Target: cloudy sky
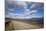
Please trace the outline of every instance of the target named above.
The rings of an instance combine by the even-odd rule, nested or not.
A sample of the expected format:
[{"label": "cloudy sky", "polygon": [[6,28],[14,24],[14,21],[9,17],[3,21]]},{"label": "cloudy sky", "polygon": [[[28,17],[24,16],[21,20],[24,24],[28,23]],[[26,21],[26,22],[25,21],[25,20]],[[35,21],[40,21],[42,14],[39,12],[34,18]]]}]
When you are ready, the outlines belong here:
[{"label": "cloudy sky", "polygon": [[6,0],[5,5],[5,13],[6,17],[15,18],[29,18],[36,17],[40,17],[44,15],[44,4],[42,3],[36,2],[32,2],[24,1],[26,2],[22,1],[16,1],[10,0]]}]

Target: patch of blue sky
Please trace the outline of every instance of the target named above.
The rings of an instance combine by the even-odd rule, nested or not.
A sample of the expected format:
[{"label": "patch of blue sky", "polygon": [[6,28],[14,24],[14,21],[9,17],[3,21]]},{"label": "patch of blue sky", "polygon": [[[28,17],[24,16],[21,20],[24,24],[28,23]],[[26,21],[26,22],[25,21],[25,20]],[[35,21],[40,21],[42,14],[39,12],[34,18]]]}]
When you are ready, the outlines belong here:
[{"label": "patch of blue sky", "polygon": [[37,9],[36,17],[37,16],[44,16],[44,10],[42,9]]},{"label": "patch of blue sky", "polygon": [[22,7],[16,7],[15,11],[16,9],[16,13],[20,14],[24,14],[25,9]]}]

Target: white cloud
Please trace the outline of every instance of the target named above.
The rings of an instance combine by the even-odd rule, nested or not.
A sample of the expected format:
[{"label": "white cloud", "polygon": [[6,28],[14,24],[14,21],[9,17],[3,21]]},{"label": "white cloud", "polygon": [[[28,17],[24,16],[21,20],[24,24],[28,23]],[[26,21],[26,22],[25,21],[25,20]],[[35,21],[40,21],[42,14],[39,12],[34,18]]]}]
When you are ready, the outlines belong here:
[{"label": "white cloud", "polygon": [[6,0],[7,2],[11,4],[14,3],[15,3],[16,0]]},{"label": "white cloud", "polygon": [[23,1],[19,1],[13,0],[5,0],[10,4],[14,4],[20,6],[25,6],[27,4]]},{"label": "white cloud", "polygon": [[[39,17],[40,16],[35,16],[35,12],[36,14],[37,10],[29,10],[35,8],[37,4],[36,3],[32,4],[32,6],[28,9],[27,10],[27,6],[25,2],[12,2],[15,0],[6,0],[9,2],[7,3],[13,4],[13,3],[19,6],[23,6],[25,9],[25,13],[24,14],[20,14],[8,13],[10,14],[5,17],[15,18],[16,20],[16,18],[19,19],[23,19],[35,17]],[[7,10],[14,11],[14,8],[12,9],[7,8],[9,9]],[[9,16],[10,15],[12,16]],[[27,15],[28,15],[28,16],[27,17]]]},{"label": "white cloud", "polygon": [[28,10],[30,11],[25,11],[25,16],[30,15],[36,15],[34,14],[38,11],[36,10],[30,10],[32,11]]},{"label": "white cloud", "polygon": [[13,9],[7,8],[9,11],[15,11],[13,7]]},{"label": "white cloud", "polygon": [[32,9],[36,7],[37,3],[33,3],[31,7],[30,5],[30,9]]},{"label": "white cloud", "polygon": [[25,5],[27,4],[25,2],[21,2],[19,1],[15,3],[18,5],[26,6]]},{"label": "white cloud", "polygon": [[12,15],[14,13],[9,13],[9,15]]}]

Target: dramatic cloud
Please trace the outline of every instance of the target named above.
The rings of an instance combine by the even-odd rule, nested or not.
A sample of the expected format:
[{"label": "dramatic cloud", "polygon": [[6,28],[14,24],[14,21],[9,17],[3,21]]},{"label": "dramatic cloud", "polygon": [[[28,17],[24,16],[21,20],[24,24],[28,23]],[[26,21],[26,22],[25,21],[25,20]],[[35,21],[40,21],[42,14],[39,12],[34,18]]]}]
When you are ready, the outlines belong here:
[{"label": "dramatic cloud", "polygon": [[[6,10],[7,13],[6,17],[10,17],[10,18],[19,18],[19,19],[24,19],[25,18],[26,19],[26,18],[32,18],[32,17],[40,17],[40,16],[36,16],[36,13],[39,11],[37,9],[40,5],[39,3],[33,3],[31,4],[31,2],[28,2],[28,4],[26,2],[23,1],[23,2],[20,2],[20,1],[15,1],[15,0],[6,0],[7,1],[8,5],[6,5],[7,6],[6,8],[8,9]],[[14,8],[10,8],[8,7],[9,6],[9,4],[13,4]],[[31,4],[31,6],[28,6],[29,3]],[[22,12],[19,12],[19,11],[23,10],[23,13]],[[17,9],[18,11],[16,12]],[[30,7],[29,9],[28,7]],[[19,14],[20,13],[20,14]]]}]

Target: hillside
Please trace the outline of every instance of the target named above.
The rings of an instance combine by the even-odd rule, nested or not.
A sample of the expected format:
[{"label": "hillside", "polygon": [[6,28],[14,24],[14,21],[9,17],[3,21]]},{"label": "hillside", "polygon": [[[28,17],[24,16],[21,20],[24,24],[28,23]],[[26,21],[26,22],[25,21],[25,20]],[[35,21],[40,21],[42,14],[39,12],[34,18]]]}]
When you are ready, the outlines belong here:
[{"label": "hillside", "polygon": [[[20,29],[18,30],[23,29],[21,30],[26,29],[36,29],[43,28],[43,24],[44,26],[43,22],[43,18],[37,18],[27,19],[29,20],[25,19],[17,19],[5,18],[5,21],[8,21],[5,23],[6,27],[6,31],[7,29],[14,30],[12,29],[16,30]],[[11,28],[8,28],[9,27]]]}]

